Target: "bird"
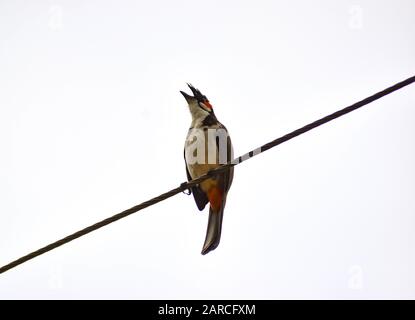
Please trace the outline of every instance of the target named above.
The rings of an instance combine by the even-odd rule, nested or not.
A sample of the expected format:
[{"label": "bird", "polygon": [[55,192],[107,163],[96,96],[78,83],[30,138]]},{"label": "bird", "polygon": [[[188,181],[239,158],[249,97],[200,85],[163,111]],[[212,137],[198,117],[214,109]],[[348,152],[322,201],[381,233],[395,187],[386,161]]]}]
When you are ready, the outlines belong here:
[{"label": "bird", "polygon": [[[186,168],[187,180],[195,179],[207,173],[213,169],[232,160],[233,154],[233,148],[231,140],[226,127],[221,123],[217,119],[212,106],[208,98],[192,85],[188,83],[187,84],[192,92],[193,96],[183,91],[179,91],[186,99],[192,119],[185,142],[184,151],[184,156]],[[224,210],[226,202],[227,195],[233,180],[233,166],[230,169],[203,181],[199,184],[190,188],[188,193],[192,193],[197,206],[200,211],[204,210],[207,203],[209,203],[209,214],[206,235],[201,254],[204,255],[217,248],[220,242]]]}]

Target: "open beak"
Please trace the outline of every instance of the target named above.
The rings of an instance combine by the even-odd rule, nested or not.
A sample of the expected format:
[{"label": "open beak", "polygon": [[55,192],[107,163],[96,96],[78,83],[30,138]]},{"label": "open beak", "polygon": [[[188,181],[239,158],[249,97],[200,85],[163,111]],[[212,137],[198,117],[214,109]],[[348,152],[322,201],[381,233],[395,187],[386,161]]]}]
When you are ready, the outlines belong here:
[{"label": "open beak", "polygon": [[188,95],[186,92],[182,91],[179,92],[184,96],[184,97],[188,103],[191,101],[192,98],[193,100],[193,96]]}]

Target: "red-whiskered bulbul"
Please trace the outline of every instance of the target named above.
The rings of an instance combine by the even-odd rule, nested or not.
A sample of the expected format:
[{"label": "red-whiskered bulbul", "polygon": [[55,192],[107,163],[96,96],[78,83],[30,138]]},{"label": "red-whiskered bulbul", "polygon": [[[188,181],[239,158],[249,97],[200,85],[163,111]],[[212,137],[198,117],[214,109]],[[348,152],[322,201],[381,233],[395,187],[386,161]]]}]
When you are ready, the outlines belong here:
[{"label": "red-whiskered bulbul", "polygon": [[[214,113],[212,106],[206,96],[202,94],[199,90],[188,84],[193,96],[181,91],[188,104],[192,119],[191,125],[185,142],[184,155],[186,166],[187,177],[189,181],[207,173],[209,171],[231,160],[233,155],[232,144],[226,128],[217,119]],[[193,194],[197,207],[201,212],[209,201],[210,206],[208,223],[205,241],[201,254],[206,254],[217,247],[220,241],[223,215],[227,194],[231,185],[233,177],[233,168],[222,173],[204,181],[190,190]]]}]

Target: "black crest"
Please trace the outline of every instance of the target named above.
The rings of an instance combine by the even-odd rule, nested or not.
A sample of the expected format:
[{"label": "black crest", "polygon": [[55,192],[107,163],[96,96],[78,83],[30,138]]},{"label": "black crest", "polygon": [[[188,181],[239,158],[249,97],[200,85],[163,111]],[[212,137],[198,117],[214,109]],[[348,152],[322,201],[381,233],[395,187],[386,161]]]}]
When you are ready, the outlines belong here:
[{"label": "black crest", "polygon": [[207,97],[200,92],[201,91],[197,89],[191,85],[192,84],[187,83],[188,86],[191,90],[195,98],[200,102],[204,102],[208,101]]}]

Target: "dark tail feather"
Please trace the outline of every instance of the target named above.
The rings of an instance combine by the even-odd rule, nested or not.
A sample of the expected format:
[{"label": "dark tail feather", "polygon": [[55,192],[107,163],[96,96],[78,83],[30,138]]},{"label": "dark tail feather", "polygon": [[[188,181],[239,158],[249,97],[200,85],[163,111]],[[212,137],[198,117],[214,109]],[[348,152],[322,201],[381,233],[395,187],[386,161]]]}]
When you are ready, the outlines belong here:
[{"label": "dark tail feather", "polygon": [[224,203],[223,203],[219,212],[214,212],[210,206],[209,211],[209,216],[207,229],[206,236],[202,251],[202,256],[215,249],[216,249],[220,242],[223,215],[224,207]]}]

